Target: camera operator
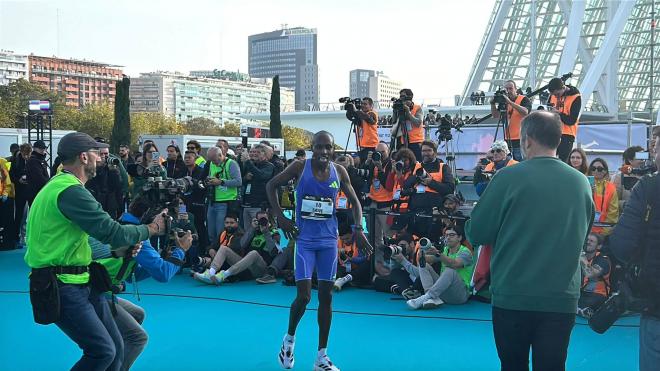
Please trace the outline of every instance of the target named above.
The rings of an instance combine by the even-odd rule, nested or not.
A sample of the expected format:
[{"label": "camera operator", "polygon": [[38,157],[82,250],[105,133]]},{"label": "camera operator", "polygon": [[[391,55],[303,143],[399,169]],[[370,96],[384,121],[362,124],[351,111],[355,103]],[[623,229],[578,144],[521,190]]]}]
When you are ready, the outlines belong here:
[{"label": "camera operator", "polygon": [[[392,116],[392,120],[395,124],[392,128],[392,134],[398,137],[398,142],[397,149],[405,143],[403,136],[407,132],[408,148],[414,153],[416,160],[422,159],[421,148],[421,144],[424,140],[425,135],[423,121],[423,111],[420,106],[413,103],[413,92],[409,89],[401,89],[399,98],[403,103],[401,112],[395,109]],[[401,116],[405,125],[405,133],[403,128],[399,127],[399,120]]]},{"label": "camera operator", "polygon": [[179,147],[175,145],[167,145],[167,158],[164,164],[167,173],[167,177],[176,179],[184,177],[186,172],[185,167],[181,153]]},{"label": "camera operator", "polygon": [[[205,205],[206,193],[206,189],[197,186],[193,188],[192,192],[188,195],[184,195],[184,200],[188,211],[193,214],[195,227],[198,233],[198,247],[206,248],[209,244],[207,228],[205,224],[206,218],[206,210]],[[197,182],[205,180],[203,168],[199,167],[196,160],[198,159],[196,152],[192,151],[186,151],[184,155],[184,163],[186,166],[186,176],[190,177]],[[194,251],[195,255],[197,255],[198,251]]]},{"label": "camera operator", "polygon": [[220,228],[229,210],[236,212],[236,203],[238,199],[238,191],[242,184],[242,179],[239,166],[237,162],[225,156],[223,151],[217,147],[211,147],[207,153],[208,160],[207,165],[204,169],[203,177],[208,180],[208,200],[207,219],[208,238],[211,243],[217,241],[220,234]]},{"label": "camera operator", "polygon": [[389,146],[384,143],[380,143],[376,146],[376,150],[372,156],[371,161],[367,163],[371,168],[372,175],[370,181],[369,197],[371,200],[369,207],[376,210],[375,223],[373,233],[375,233],[374,240],[377,244],[375,252],[375,257],[376,261],[383,262],[382,243],[384,237],[389,237],[390,231],[390,227],[387,221],[388,216],[383,213],[391,210],[393,198],[393,193],[392,184],[387,181],[392,171],[392,163],[389,156]]},{"label": "camera operator", "polygon": [[100,148],[107,148],[108,144],[98,143],[87,134],[76,132],[65,135],[61,140],[58,147],[58,155],[62,158],[63,170],[48,183],[36,197],[30,211],[27,233],[28,247],[24,260],[33,269],[30,277],[31,297],[35,322],[45,324],[54,323],[83,350],[83,356],[72,368],[86,370],[107,369],[116,370],[120,369],[123,357],[123,342],[102,293],[107,288],[97,283],[104,281],[102,269],[91,263],[91,251],[88,241],[88,235],[113,246],[131,246],[163,231],[165,226],[163,215],[158,215],[150,225],[122,225],[112,220],[83,185],[95,175]]},{"label": "camera operator", "polygon": [[[407,305],[412,309],[426,309],[435,308],[445,303],[457,305],[466,303],[470,295],[469,288],[474,268],[472,252],[465,246],[461,244],[463,237],[463,231],[453,227],[445,230],[444,235],[446,243],[441,252],[432,246],[419,249],[417,253],[419,263],[418,267],[421,283],[426,293],[416,298],[407,301]],[[433,269],[432,264],[441,263],[440,275]]]},{"label": "camera operator", "polygon": [[[531,112],[532,108],[532,104],[530,99],[523,95],[519,95],[517,89],[515,82],[512,80],[507,80],[504,85],[504,94],[498,95],[506,104],[506,110],[508,125],[505,129],[506,137],[511,145],[511,151],[514,159],[518,161],[522,161],[522,157],[520,149],[520,125],[523,118]],[[490,102],[491,113],[495,119],[500,119],[500,113],[497,104],[495,96]]]},{"label": "camera operator", "polygon": [[362,163],[366,162],[368,153],[374,151],[376,146],[379,142],[378,133],[378,114],[373,109],[373,99],[369,97],[366,97],[362,99],[361,105],[359,110],[357,110],[354,103],[350,101],[345,106],[346,112],[346,116],[349,120],[358,122],[356,124],[355,130],[357,130],[359,154]]},{"label": "camera operator", "polygon": [[[441,207],[445,196],[454,192],[455,184],[454,178],[450,167],[441,162],[437,157],[437,148],[435,143],[431,141],[424,141],[422,144],[422,163],[417,163],[413,171],[414,175],[408,178],[402,187],[411,191],[409,210],[415,213],[423,213],[427,215],[431,215],[433,207]],[[431,228],[431,218],[420,218],[414,222],[415,228],[414,234],[426,236]]]},{"label": "camera operator", "polygon": [[[402,233],[393,238],[386,241],[386,245],[382,248],[384,252],[385,261],[381,262],[376,261],[376,269],[377,275],[374,281],[374,286],[376,291],[398,294],[402,294],[406,290],[412,287],[414,282],[418,279],[419,275],[418,270],[407,271],[404,267],[403,262],[415,261],[415,243],[411,234],[407,233]],[[419,288],[422,288],[420,283]]]},{"label": "camera operator", "polygon": [[477,164],[473,180],[476,189],[476,193],[480,196],[484,191],[490,180],[494,176],[496,172],[503,168],[517,164],[518,162],[511,157],[507,143],[504,141],[495,141],[492,144],[487,157],[492,157],[492,161],[482,157]]},{"label": "camera operator", "polygon": [[577,136],[581,106],[581,95],[578,89],[569,85],[565,85],[563,81],[559,78],[552,78],[548,85],[548,89],[550,96],[547,109],[551,112],[558,113],[562,124],[562,136],[560,145],[557,150],[557,155],[562,161],[566,162]]},{"label": "camera operator", "polygon": [[611,264],[609,258],[600,252],[603,244],[603,237],[595,233],[590,233],[588,237],[582,253],[580,257],[580,264],[582,276],[582,284],[581,288],[577,314],[588,319],[608,298],[610,290],[610,280]]},{"label": "camera operator", "polygon": [[85,186],[88,190],[101,205],[104,210],[114,219],[118,219],[123,211],[123,198],[120,174],[117,165],[113,165],[110,157],[108,148],[99,148],[100,161],[97,167],[96,175],[87,182]]},{"label": "camera operator", "polygon": [[258,211],[268,204],[265,188],[268,181],[274,176],[275,170],[274,165],[266,160],[266,146],[259,144],[252,147],[249,152],[249,157],[240,157],[243,161],[243,193],[242,197],[243,211],[242,217],[244,230],[246,230]]},{"label": "camera operator", "polygon": [[[247,230],[240,238],[241,254],[226,246],[221,246],[212,262],[211,268],[201,273],[195,273],[194,278],[204,283],[220,285],[225,282],[231,277],[238,277],[238,279],[255,279],[260,278],[266,273],[266,269],[278,255],[284,253],[279,244],[280,236],[277,229],[273,227],[267,212],[262,210],[256,213],[255,217],[251,220]],[[246,274],[241,274],[247,270]]]},{"label": "camera operator", "polygon": [[[645,170],[644,160],[636,158],[636,153],[642,152],[645,150],[640,146],[634,146],[626,149],[623,153],[623,165],[615,175],[612,181],[616,187],[619,201],[619,211],[622,212],[624,208],[626,201],[630,198],[630,194],[634,186],[644,174],[636,171]],[[653,169],[649,167],[647,172],[649,173],[653,172]]]},{"label": "camera operator", "polygon": [[[113,257],[110,245],[103,244],[90,237],[89,241],[92,249],[92,259],[105,266],[112,281],[112,293],[116,294],[125,291],[125,281],[136,282],[152,277],[159,282],[168,282],[182,267],[175,261],[183,261],[185,253],[190,249],[193,239],[191,231],[187,231],[182,237],[176,236],[174,241],[176,246],[171,252],[171,259],[163,259],[158,251],[152,247],[148,239],[137,244],[135,248],[127,250],[125,256]],[[148,336],[142,325],[146,315],[145,310],[139,306],[127,300],[117,296],[106,296],[107,300],[124,343],[124,356],[122,364],[122,370],[128,370],[142,352],[148,342]],[[121,223],[132,225],[138,225],[143,215],[151,206],[146,198],[139,197],[130,204],[129,211],[121,216]]]},{"label": "camera operator", "polygon": [[[624,262],[631,262],[636,257],[640,257],[639,262],[641,266],[638,282],[641,286],[641,294],[648,302],[641,318],[639,341],[640,346],[639,365],[641,371],[655,370],[660,362],[660,177],[657,172],[650,176],[642,178],[634,188],[619,221],[605,246],[618,259]],[[656,126],[652,132],[655,138],[655,166],[660,168],[660,126]]]}]

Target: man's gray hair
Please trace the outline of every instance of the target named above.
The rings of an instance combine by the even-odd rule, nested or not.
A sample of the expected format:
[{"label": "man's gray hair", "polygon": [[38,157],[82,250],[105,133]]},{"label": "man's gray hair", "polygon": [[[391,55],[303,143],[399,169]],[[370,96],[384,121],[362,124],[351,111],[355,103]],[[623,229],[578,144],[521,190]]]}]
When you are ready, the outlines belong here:
[{"label": "man's gray hair", "polygon": [[207,155],[210,155],[216,152],[221,152],[221,148],[220,148],[216,146],[211,146],[207,151]]},{"label": "man's gray hair", "polygon": [[521,137],[521,142],[526,140],[528,137],[533,139],[537,143],[542,146],[549,149],[557,149],[560,143],[562,132],[561,121],[559,115],[555,113],[546,111],[534,111],[525,117],[522,121],[520,137]]}]

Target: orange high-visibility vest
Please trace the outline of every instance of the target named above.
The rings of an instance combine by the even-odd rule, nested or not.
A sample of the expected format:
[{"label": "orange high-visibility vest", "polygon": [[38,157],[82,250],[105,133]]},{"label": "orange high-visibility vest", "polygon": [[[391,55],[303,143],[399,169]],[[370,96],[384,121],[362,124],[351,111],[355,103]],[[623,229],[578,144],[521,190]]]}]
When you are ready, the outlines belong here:
[{"label": "orange high-visibility vest", "polygon": [[[610,271],[597,282],[595,288],[593,292],[600,295],[605,296],[609,296],[609,286],[610,288],[609,279],[611,270],[610,266]],[[585,288],[588,283],[587,277],[583,277],[582,288]],[[599,250],[595,255],[589,262],[590,264],[597,256],[601,255]]]},{"label": "orange high-visibility vest", "polygon": [[[558,103],[556,98],[553,94],[550,98],[549,102],[553,104],[556,110],[566,115],[570,115],[571,110],[573,103],[577,97],[582,96],[579,94],[574,94],[576,95],[562,96]],[[577,119],[574,125],[567,125],[562,122],[562,135],[571,135],[576,139],[579,121]]]},{"label": "orange high-visibility vest", "polygon": [[373,180],[370,188],[369,196],[372,201],[379,202],[387,202],[392,201],[393,192],[386,189],[384,184],[381,184],[378,178],[378,168],[374,168]]},{"label": "orange high-visibility vest", "polygon": [[360,126],[361,127],[357,128],[358,132],[359,146],[362,148],[374,148],[378,145],[379,141],[378,132],[378,115],[376,111],[371,111],[368,113],[373,113],[375,116],[375,124],[370,124],[366,121],[362,121]]},{"label": "orange high-visibility vest", "polygon": [[[424,141],[424,127],[423,120],[419,127],[414,126],[410,121],[406,121],[405,123],[408,134],[408,140],[409,144],[412,143],[420,143]],[[415,116],[417,112],[422,108],[418,105],[414,105],[411,111],[411,116]],[[400,139],[400,143],[404,143],[403,135]]]},{"label": "orange high-visibility vest", "polygon": [[[605,222],[607,218],[609,206],[613,197],[616,193],[616,187],[613,182],[607,181],[604,186],[604,190],[602,193],[594,192],[593,196],[593,200],[595,205],[595,211],[600,213],[599,219],[594,222]],[[601,233],[604,231],[604,227],[593,227],[591,232],[597,233]]]},{"label": "orange high-visibility vest", "polygon": [[[495,171],[495,163],[493,162],[488,163],[483,171],[487,172]],[[504,166],[506,167],[514,165],[518,163],[519,162],[513,159],[510,159],[506,165]]]},{"label": "orange high-visibility vest", "polygon": [[[507,135],[508,139],[513,140],[520,140],[521,122],[524,116],[519,113],[515,108],[509,107],[507,112],[508,116],[508,120]],[[524,95],[518,95],[515,100],[515,104],[520,105],[522,101],[525,97]]]},{"label": "orange high-visibility vest", "polygon": [[[428,173],[429,176],[434,180],[440,183],[442,182],[443,178],[442,171],[443,173],[443,168],[444,164],[440,163],[439,171],[436,173]],[[438,192],[429,187],[421,184],[417,186],[421,188],[418,189],[418,193],[423,193],[420,191],[422,188],[423,186],[424,192],[432,193],[436,193]],[[420,166],[416,166],[415,171],[419,168],[421,168],[423,164],[419,163],[417,164]]]},{"label": "orange high-visibility vest", "polygon": [[349,201],[347,195],[340,189],[337,194],[335,202],[336,208],[336,210],[349,210],[353,207],[352,206]]}]

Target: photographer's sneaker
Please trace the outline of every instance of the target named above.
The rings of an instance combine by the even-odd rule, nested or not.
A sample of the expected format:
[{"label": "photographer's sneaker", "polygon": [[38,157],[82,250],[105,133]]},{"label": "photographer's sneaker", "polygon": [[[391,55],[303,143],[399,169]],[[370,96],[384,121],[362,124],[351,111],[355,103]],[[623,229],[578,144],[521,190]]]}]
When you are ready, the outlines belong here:
[{"label": "photographer's sneaker", "polygon": [[341,291],[341,290],[345,284],[352,281],[352,277],[350,274],[336,280],[335,281],[334,286],[334,290],[337,291]]},{"label": "photographer's sneaker", "polygon": [[421,306],[425,309],[432,309],[437,308],[444,304],[443,300],[439,298],[434,299],[432,298],[427,299]]},{"label": "photographer's sneaker", "polygon": [[294,346],[295,346],[294,342],[289,340],[285,337],[283,341],[281,349],[278,355],[278,361],[281,367],[285,369],[290,369],[294,367]]},{"label": "photographer's sneaker", "polygon": [[210,276],[210,279],[214,285],[219,285],[224,282],[226,278],[225,275],[225,271],[223,270],[222,270],[214,275]]},{"label": "photographer's sneaker", "polygon": [[193,273],[193,278],[198,281],[208,284],[213,284],[213,282],[211,279],[211,275],[208,269],[201,273],[196,273],[198,272]]},{"label": "photographer's sneaker", "polygon": [[406,302],[409,308],[416,310],[422,308],[425,302],[431,298],[426,294],[423,295],[418,297],[414,299],[411,299]]},{"label": "photographer's sneaker", "polygon": [[317,358],[314,364],[314,371],[340,371],[340,369],[333,364],[327,355],[323,355],[323,356]]},{"label": "photographer's sneaker", "polygon": [[418,290],[414,289],[411,287],[406,289],[400,294],[407,300],[409,300],[419,298],[423,293]]},{"label": "photographer's sneaker", "polygon": [[260,284],[268,284],[275,283],[277,282],[276,277],[270,274],[265,274],[265,275],[261,277],[256,279],[256,282]]}]

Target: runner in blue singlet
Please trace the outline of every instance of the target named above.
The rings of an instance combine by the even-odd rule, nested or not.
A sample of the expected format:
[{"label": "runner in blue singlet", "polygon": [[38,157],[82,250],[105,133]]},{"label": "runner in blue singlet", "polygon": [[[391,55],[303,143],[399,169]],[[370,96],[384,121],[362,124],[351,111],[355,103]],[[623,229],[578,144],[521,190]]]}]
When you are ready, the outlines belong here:
[{"label": "runner in blue singlet", "polygon": [[[318,309],[319,329],[319,340],[318,355],[314,365],[314,370],[325,371],[339,370],[330,360],[326,353],[332,314],[331,304],[336,268],[338,231],[334,205],[339,188],[347,195],[351,203],[356,206],[352,208],[354,220],[362,221],[362,212],[359,201],[352,187],[346,170],[342,167],[334,165],[331,161],[334,154],[334,139],[330,133],[322,131],[315,134],[312,143],[313,159],[295,161],[267,184],[267,193],[274,214],[277,218],[279,227],[290,237],[296,238],[295,269],[297,296],[291,306],[288,331],[283,341],[278,360],[282,367],[288,369],[294,366],[293,354],[296,328],[305,311],[311,295],[311,278],[314,271],[317,272],[319,305]],[[284,216],[277,194],[277,188],[286,184],[293,179],[297,179],[296,198],[295,223]],[[372,249],[362,231],[361,224],[355,227],[358,248],[370,253]]]}]

